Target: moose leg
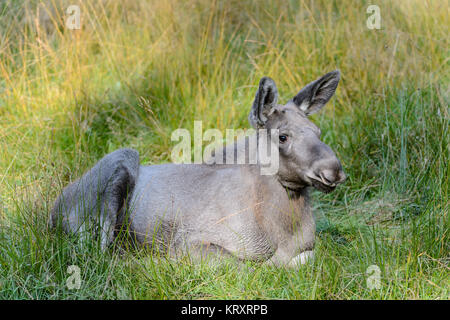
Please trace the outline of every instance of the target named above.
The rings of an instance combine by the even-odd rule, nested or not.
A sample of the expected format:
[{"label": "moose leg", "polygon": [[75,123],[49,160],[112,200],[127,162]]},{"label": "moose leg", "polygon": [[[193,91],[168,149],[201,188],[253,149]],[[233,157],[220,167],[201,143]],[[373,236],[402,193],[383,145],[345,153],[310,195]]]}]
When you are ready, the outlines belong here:
[{"label": "moose leg", "polygon": [[[130,149],[120,149],[109,154],[102,159],[82,177],[78,180],[66,187],[56,201],[51,214],[51,220],[53,227],[60,221],[64,230],[69,233],[83,233],[96,232],[100,239],[102,249],[106,248],[113,240],[114,230],[117,221],[117,217],[122,208],[127,205],[128,194],[132,193],[139,173],[139,156],[137,151]],[[82,234],[82,239],[86,238],[87,234]],[[95,228],[89,228],[92,222]]]},{"label": "moose leg", "polygon": [[128,193],[132,192],[137,176],[134,176],[127,166],[122,163],[117,163],[116,168],[111,177],[111,181],[108,182],[104,193],[104,201],[102,205],[102,210],[100,210],[99,231],[102,250],[104,249],[113,241],[115,229],[119,212],[122,210],[128,198]]},{"label": "moose leg", "polygon": [[278,266],[293,267],[297,267],[306,263],[314,258],[314,232],[304,232],[302,231],[283,242],[282,245],[279,245],[273,256],[265,262],[265,264]]},{"label": "moose leg", "polygon": [[283,266],[288,266],[291,259],[292,255],[291,255],[283,249],[279,248],[272,257],[264,262],[264,265],[273,266],[278,266],[276,267]]}]

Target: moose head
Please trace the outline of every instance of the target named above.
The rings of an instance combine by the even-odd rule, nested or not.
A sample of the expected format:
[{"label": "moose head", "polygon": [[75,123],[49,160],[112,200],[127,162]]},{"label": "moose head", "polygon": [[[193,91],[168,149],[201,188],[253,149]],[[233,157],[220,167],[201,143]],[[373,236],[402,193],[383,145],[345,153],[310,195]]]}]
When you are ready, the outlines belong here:
[{"label": "moose head", "polygon": [[312,186],[325,193],[331,192],[340,183],[344,182],[346,178],[339,160],[330,147],[320,140],[321,131],[314,123],[309,120],[308,116],[318,111],[328,102],[335,92],[340,78],[340,72],[336,70],[328,73],[304,87],[299,93],[284,105],[277,104],[278,92],[275,83],[271,78],[263,77],[260,81],[259,86],[249,117],[250,124],[256,129],[277,129],[279,133],[279,162],[278,179],[283,186],[292,190],[297,190],[308,186]]}]

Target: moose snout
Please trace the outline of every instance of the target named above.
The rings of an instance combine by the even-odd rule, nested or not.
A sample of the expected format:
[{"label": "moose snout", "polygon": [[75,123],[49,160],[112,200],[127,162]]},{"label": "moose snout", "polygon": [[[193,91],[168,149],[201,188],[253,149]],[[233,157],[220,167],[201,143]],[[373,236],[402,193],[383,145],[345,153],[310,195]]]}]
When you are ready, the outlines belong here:
[{"label": "moose snout", "polygon": [[307,175],[310,179],[320,182],[325,185],[330,187],[334,187],[341,183],[342,183],[346,180],[346,176],[338,159],[334,159],[332,160],[326,160],[318,161],[315,166],[314,170]]},{"label": "moose snout", "polygon": [[325,169],[319,172],[316,176],[325,184],[333,187],[340,183],[344,182],[346,180],[346,176],[341,167],[336,169]]},{"label": "moose snout", "polygon": [[331,148],[323,142],[320,141],[315,143],[311,149],[315,155],[315,159],[311,163],[310,167],[306,174],[306,175],[310,180],[311,184],[317,188],[326,187],[326,189],[334,189],[339,184],[346,180],[346,175],[339,160]]}]

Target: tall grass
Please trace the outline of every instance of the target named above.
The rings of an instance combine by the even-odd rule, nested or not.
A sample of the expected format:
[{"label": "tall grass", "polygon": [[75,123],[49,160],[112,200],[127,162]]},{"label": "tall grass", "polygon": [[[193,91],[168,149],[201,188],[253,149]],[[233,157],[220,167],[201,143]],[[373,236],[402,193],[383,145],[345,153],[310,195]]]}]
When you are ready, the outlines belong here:
[{"label": "tall grass", "polygon": [[[449,111],[448,4],[444,1],[298,1],[93,1],[7,1],[0,2],[0,298],[287,298],[320,298],[449,299],[449,294]],[[241,266],[226,262],[214,267],[153,258],[144,252],[101,252],[95,244],[88,248],[81,248],[69,237],[49,231],[46,221],[50,207],[63,186],[78,177],[105,154],[121,147],[137,148],[145,164],[170,161],[170,132],[179,127],[193,128],[193,120],[202,120],[204,129],[215,127],[221,129],[247,127],[247,116],[260,76],[269,75],[276,81],[283,103],[291,98],[302,86],[326,72],[337,68],[341,69],[342,79],[335,97],[324,111],[312,118],[323,130],[323,140],[336,151],[349,177],[347,183],[329,196],[313,192],[318,225],[317,260],[312,264],[295,271],[264,267],[251,263]],[[82,30],[69,30],[64,25],[65,9],[71,3],[81,7]],[[79,265],[82,271],[82,288],[76,291],[66,287],[68,265]],[[381,12],[381,30],[368,30],[366,7],[377,3]],[[366,269],[375,264],[381,269],[381,289],[368,290]]]}]

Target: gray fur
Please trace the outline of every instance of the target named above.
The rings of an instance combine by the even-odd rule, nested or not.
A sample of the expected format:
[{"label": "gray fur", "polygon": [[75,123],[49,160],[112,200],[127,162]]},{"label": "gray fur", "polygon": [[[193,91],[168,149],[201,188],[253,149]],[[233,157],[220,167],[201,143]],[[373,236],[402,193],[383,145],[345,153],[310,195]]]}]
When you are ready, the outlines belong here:
[{"label": "gray fur", "polygon": [[[320,129],[307,119],[307,115],[320,109],[333,95],[339,80],[339,71],[334,71],[308,85],[285,105],[277,104],[278,93],[274,82],[271,78],[262,78],[248,119],[254,128],[278,129],[281,135],[287,136],[287,141],[280,144],[279,170],[277,174],[272,176],[261,175],[259,164],[222,165],[211,162],[203,164],[167,164],[147,166],[139,166],[138,152],[128,149],[118,150],[108,155],[82,177],[64,189],[52,212],[52,219],[55,224],[61,216],[64,231],[78,233],[85,220],[100,222],[101,228],[102,245],[107,246],[113,239],[113,230],[119,221],[125,221],[138,243],[165,250],[174,257],[189,253],[196,257],[211,253],[228,254],[238,258],[290,266],[301,264],[311,256],[314,247],[315,223],[309,202],[308,188],[312,186],[324,192],[329,192],[346,179],[340,163],[331,149],[320,140]],[[245,138],[224,149],[235,148],[246,143]],[[123,217],[124,208],[128,213],[127,218]]]},{"label": "gray fur", "polygon": [[[81,178],[66,187],[56,201],[53,209],[51,213],[51,223],[54,227],[60,224],[67,233],[75,233],[92,232],[93,227],[101,238],[101,243],[104,248],[113,240],[114,229],[119,219],[119,213],[123,211],[123,208],[126,203],[128,193],[134,189],[139,172],[139,156],[137,151],[130,149],[123,149],[110,153],[101,160]],[[87,234],[82,234],[83,239],[87,237]]]}]

